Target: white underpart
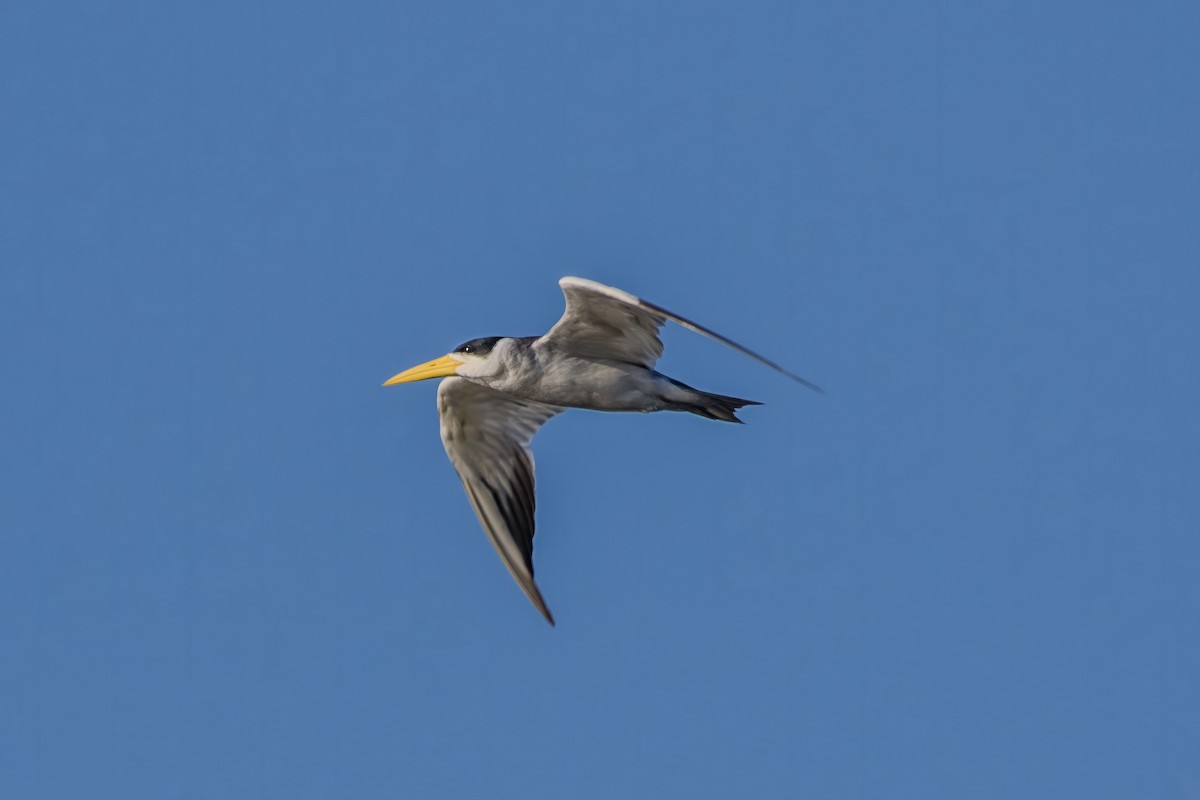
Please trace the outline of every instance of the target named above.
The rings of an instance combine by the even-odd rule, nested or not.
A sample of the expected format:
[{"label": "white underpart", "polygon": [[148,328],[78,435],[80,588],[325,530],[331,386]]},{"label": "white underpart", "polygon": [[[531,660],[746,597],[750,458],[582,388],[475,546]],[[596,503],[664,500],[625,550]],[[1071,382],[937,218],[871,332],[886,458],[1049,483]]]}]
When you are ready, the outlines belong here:
[{"label": "white underpart", "polygon": [[459,376],[478,384],[519,398],[549,405],[609,411],[656,411],[669,406],[672,400],[682,400],[687,393],[658,373],[639,365],[580,356],[551,347],[543,347],[512,339],[501,339],[486,358],[468,358],[458,372]]}]

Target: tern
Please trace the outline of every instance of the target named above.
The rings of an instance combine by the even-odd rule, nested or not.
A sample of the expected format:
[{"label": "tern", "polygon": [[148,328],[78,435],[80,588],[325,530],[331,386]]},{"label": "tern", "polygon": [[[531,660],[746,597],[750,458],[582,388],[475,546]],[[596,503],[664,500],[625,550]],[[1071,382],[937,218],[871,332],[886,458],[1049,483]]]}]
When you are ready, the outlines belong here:
[{"label": "tern", "polygon": [[583,278],[565,277],[558,282],[566,298],[566,312],[547,334],[539,337],[488,337],[469,340],[448,354],[395,375],[382,385],[387,386],[443,377],[437,395],[441,439],[485,533],[521,590],[552,626],[555,621],[534,580],[533,556],[535,485],[531,441],[543,423],[568,408],[631,412],[682,411],[725,422],[741,422],[734,412],[755,401],[701,391],[655,371],[654,366],[664,349],[658,333],[667,320],[720,342],[821,393],[822,389],[770,360],[709,329],[626,292]]}]

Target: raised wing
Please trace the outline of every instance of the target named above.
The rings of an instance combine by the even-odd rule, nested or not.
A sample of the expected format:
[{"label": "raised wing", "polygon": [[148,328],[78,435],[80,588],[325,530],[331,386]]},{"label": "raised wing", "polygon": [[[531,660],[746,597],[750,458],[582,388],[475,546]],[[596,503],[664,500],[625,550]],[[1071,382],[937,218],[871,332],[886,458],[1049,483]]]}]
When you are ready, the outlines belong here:
[{"label": "raised wing", "polygon": [[510,573],[529,599],[553,626],[554,620],[535,583],[532,563],[535,503],[534,462],[530,446],[533,437],[544,422],[562,410],[557,407],[521,400],[459,378],[451,377],[442,381],[438,391],[438,408],[444,447],[461,480],[482,527]]},{"label": "raised wing", "polygon": [[651,370],[664,349],[658,333],[665,322],[670,321],[717,341],[754,359],[817,392],[823,391],[816,385],[757,353],[711,330],[647,301],[615,288],[577,277],[564,277],[558,282],[566,298],[566,311],[554,327],[534,344],[547,346],[584,357],[615,360],[639,365]]},{"label": "raised wing", "polygon": [[554,327],[539,340],[538,344],[545,343],[563,351],[584,357],[615,360],[651,368],[662,354],[663,346],[658,334],[667,317],[628,293],[584,279],[565,277],[558,282],[566,298],[566,310]]}]

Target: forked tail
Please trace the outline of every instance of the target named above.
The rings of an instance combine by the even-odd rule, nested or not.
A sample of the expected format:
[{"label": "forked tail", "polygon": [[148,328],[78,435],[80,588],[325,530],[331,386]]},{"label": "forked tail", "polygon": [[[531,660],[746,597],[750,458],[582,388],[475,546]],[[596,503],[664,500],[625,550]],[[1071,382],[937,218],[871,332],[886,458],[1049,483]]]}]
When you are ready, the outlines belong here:
[{"label": "forked tail", "polygon": [[738,418],[735,412],[744,406],[761,405],[759,402],[735,397],[704,392],[693,389],[694,395],[686,402],[678,403],[677,410],[686,411],[708,418],[741,424],[743,421]]}]

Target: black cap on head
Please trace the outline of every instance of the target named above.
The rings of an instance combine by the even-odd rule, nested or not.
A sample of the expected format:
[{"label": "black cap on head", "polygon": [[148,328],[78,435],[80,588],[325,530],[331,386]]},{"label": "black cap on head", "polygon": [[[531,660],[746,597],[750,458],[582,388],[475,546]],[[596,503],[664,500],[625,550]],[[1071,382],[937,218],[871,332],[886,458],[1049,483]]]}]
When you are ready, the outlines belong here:
[{"label": "black cap on head", "polygon": [[491,352],[495,345],[502,337],[485,337],[470,340],[458,346],[453,352],[480,356],[485,357]]}]

